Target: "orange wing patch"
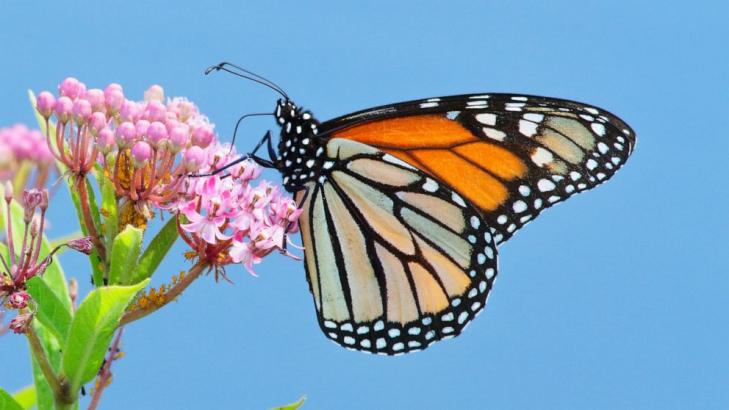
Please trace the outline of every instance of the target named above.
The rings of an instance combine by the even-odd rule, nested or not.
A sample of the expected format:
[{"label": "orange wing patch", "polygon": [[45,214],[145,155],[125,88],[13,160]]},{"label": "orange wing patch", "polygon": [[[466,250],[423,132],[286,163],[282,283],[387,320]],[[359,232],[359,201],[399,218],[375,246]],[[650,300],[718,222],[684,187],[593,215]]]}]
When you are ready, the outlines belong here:
[{"label": "orange wing patch", "polygon": [[336,133],[332,137],[353,140],[379,148],[409,163],[447,183],[457,192],[483,210],[491,211],[496,209],[508,199],[508,190],[502,181],[508,181],[524,176],[528,170],[527,165],[518,157],[509,151],[496,145],[484,142],[459,123],[438,115],[418,115],[413,116],[376,121],[352,127]]},{"label": "orange wing patch", "polygon": [[398,149],[431,148],[449,148],[455,145],[479,141],[473,134],[458,123],[437,115],[419,115],[372,122],[349,128],[334,134],[334,137],[344,138],[385,149],[389,148]]}]

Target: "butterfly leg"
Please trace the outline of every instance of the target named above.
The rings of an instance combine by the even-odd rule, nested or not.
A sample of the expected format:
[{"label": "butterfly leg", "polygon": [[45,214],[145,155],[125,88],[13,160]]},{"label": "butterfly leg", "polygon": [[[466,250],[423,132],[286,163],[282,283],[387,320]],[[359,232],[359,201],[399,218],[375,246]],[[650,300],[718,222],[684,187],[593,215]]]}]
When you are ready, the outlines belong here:
[{"label": "butterfly leg", "polygon": [[[248,155],[248,157],[252,159],[257,163],[262,166],[268,168],[278,168],[277,163],[275,151],[272,144],[272,137],[271,132],[269,130]],[[256,155],[256,153],[262,146],[264,142],[267,144],[267,148],[269,156],[269,159],[265,159]]]},{"label": "butterfly leg", "polygon": [[266,141],[268,144],[269,156],[273,151],[271,139],[271,133],[269,130],[255,147],[252,152],[240,157],[224,166],[209,173],[195,174],[189,174],[190,177],[203,177],[216,175],[248,159],[251,159],[261,166],[268,168],[276,168],[275,156],[271,156],[271,159],[267,159],[254,155]]}]

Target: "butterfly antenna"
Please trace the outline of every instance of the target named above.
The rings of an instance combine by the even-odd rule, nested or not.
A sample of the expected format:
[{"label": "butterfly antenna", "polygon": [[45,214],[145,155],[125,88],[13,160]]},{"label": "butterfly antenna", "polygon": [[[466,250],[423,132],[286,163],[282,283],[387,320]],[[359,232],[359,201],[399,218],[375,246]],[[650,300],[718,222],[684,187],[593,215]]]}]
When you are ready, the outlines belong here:
[{"label": "butterfly antenna", "polygon": [[236,76],[250,80],[265,86],[277,92],[287,100],[289,100],[289,97],[285,91],[278,85],[272,81],[250,71],[229,62],[222,62],[216,65],[208,67],[205,71],[205,76],[214,71],[225,71]]}]

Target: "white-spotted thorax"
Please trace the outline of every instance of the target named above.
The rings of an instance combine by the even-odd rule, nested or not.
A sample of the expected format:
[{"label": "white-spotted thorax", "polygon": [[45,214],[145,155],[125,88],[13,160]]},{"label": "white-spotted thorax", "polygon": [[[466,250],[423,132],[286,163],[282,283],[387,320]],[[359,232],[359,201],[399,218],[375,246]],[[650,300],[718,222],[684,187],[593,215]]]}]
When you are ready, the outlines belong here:
[{"label": "white-spotted thorax", "polygon": [[278,168],[282,174],[285,189],[290,192],[300,191],[306,183],[319,178],[322,168],[325,141],[317,136],[319,123],[310,112],[302,110],[289,100],[280,99],[277,103],[275,114],[276,120],[281,129],[278,151],[276,160]]}]

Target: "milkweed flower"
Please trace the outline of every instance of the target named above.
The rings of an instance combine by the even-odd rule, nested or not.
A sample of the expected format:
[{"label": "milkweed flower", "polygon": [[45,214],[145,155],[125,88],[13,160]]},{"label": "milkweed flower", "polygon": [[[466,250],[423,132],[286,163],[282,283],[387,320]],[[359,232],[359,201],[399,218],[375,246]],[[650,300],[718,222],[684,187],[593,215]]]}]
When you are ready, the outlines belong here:
[{"label": "milkweed flower", "polygon": [[[46,211],[48,207],[48,194],[46,190],[30,189],[23,192],[21,204],[23,209],[23,231],[21,236],[14,236],[12,219],[10,210],[13,200],[11,183],[5,182],[5,211],[3,216],[7,218],[6,222],[6,237],[8,252],[8,260],[0,254],[0,305],[10,309],[21,310],[29,306],[30,297],[26,290],[26,282],[32,278],[43,274],[52,261],[52,257],[61,247],[66,246],[86,254],[90,253],[92,244],[89,236],[70,241],[57,247],[44,257],[40,258]],[[17,333],[24,332],[33,315],[20,314],[11,323],[11,328]],[[17,238],[22,238],[21,242],[17,243]]]},{"label": "milkweed flower", "polygon": [[51,153],[67,166],[71,174],[82,177],[89,173],[97,162],[103,163],[104,171],[113,182],[117,198],[124,198],[126,202],[122,204],[122,222],[131,222],[137,226],[136,219],[131,213],[142,215],[144,222],[152,217],[153,207],[173,201],[179,190],[179,185],[188,173],[198,171],[190,167],[191,163],[183,161],[184,153],[192,147],[205,148],[215,141],[214,125],[199,110],[195,104],[182,97],[165,98],[164,89],[158,85],[151,86],[144,94],[144,101],[127,100],[123,89],[119,84],[111,83],[103,89],[87,89],[86,85],[74,78],[69,77],[60,83],[58,95],[45,91],[38,95],[36,109],[49,123],[52,119],[56,124],[55,135],[46,134],[49,145],[56,147]]},{"label": "milkweed flower", "polygon": [[[181,191],[177,201],[166,206],[178,213],[178,231],[197,257],[206,261],[216,269],[216,277],[221,273],[225,279],[222,267],[229,264],[241,264],[254,276],[253,265],[261,262],[264,257],[275,251],[294,257],[287,250],[287,235],[298,231],[297,219],[301,213],[292,198],[282,193],[277,187],[266,181],[254,182],[261,174],[261,168],[251,160],[245,160],[218,174],[195,178],[188,178],[181,187]],[[210,173],[225,166],[239,157],[229,145],[213,142],[206,149],[192,148],[185,154],[186,160],[196,164],[202,174]]]},{"label": "milkweed flower", "polygon": [[39,188],[44,186],[48,177],[54,166],[54,159],[42,133],[38,130],[33,130],[22,124],[18,124],[8,127],[0,128],[0,180],[7,180],[12,179],[23,164],[29,164],[35,173],[33,186]]}]

